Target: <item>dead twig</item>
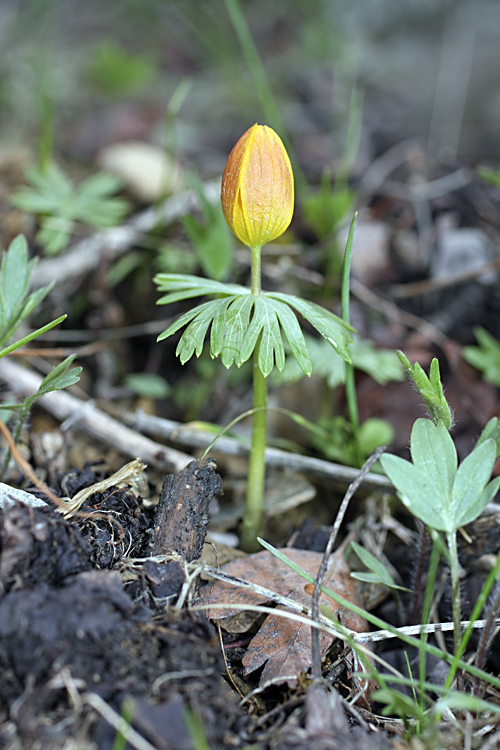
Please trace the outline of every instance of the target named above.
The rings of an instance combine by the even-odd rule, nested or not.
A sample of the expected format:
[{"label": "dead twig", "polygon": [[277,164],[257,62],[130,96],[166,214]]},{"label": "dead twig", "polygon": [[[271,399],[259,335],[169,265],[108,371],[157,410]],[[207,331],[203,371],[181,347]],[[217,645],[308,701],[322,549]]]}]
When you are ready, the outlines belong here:
[{"label": "dead twig", "polygon": [[[172,196],[165,200],[161,205],[150,208],[134,216],[127,224],[98,232],[76,243],[64,254],[55,258],[42,259],[38,264],[31,278],[31,289],[39,288],[55,280],[62,283],[72,279],[77,279],[99,266],[100,261],[104,258],[109,261],[118,257],[134,244],[142,244],[140,240],[159,224],[169,224],[178,219],[186,213],[191,212],[198,207],[198,200],[193,190],[187,190]],[[220,180],[215,180],[204,184],[204,190],[209,199],[220,193]]]},{"label": "dead twig", "polygon": [[[146,414],[140,410],[135,413],[124,414],[125,422],[141,432],[192,448],[206,448],[214,441],[214,433],[196,425],[196,423],[184,425],[178,422]],[[344,485],[348,485],[355,480],[359,473],[357,469],[340,465],[332,462],[287,451],[268,447],[265,451],[266,466],[273,466],[291,470],[308,475],[332,480]],[[222,434],[217,440],[209,454],[218,454],[248,456],[250,448],[249,444]],[[369,490],[395,492],[392,483],[384,476],[368,472],[363,479],[363,487]]]},{"label": "dead twig", "polygon": [[428,279],[416,282],[396,285],[392,287],[391,291],[395,297],[402,299],[418,296],[426,294],[456,285],[463,284],[476,279],[491,271],[496,270],[500,268],[500,258],[487,263],[478,268],[457,274],[451,275],[443,279]]},{"label": "dead twig", "polygon": [[[124,454],[133,458],[139,457],[146,463],[168,472],[177,472],[189,464],[194,458],[179,451],[157,443],[125,426],[102,411],[91,401],[86,402],[64,391],[55,391],[42,397],[38,403],[62,422],[70,420],[71,425],[112,446]],[[24,396],[36,393],[42,381],[41,377],[24,367],[4,357],[0,362],[0,378],[9,384],[10,388]]]}]

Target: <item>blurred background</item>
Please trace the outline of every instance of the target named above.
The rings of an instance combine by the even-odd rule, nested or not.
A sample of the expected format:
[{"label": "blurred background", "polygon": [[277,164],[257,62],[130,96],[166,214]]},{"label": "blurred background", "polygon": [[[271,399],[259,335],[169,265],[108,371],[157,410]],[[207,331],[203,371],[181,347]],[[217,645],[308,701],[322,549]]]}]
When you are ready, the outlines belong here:
[{"label": "blurred background", "polygon": [[[344,149],[352,89],[364,90],[363,128],[356,168],[365,169],[373,159],[400,139],[419,138],[428,153],[441,161],[495,159],[499,156],[500,72],[500,4],[494,0],[366,0],[352,4],[336,0],[248,0],[237,6],[223,0],[115,0],[79,2],[75,0],[2,0],[0,7],[0,123],[3,143],[36,144],[50,104],[57,150],[66,157],[89,159],[108,143],[127,138],[147,138],[160,143],[173,138],[178,157],[209,175],[221,173],[231,143],[253,122],[272,119],[254,78],[262,71],[272,93],[277,124],[283,124],[293,142],[304,171],[316,177],[325,167],[338,161]],[[236,16],[243,12],[263,70],[243,47]]]},{"label": "blurred background", "polygon": [[[4,247],[21,231],[41,260],[34,272],[39,286],[56,277],[58,286],[40,320],[68,312],[68,321],[45,337],[47,345],[109,342],[86,359],[81,383],[88,395],[104,398],[108,408],[124,397],[141,399],[141,407],[183,422],[200,418],[223,425],[250,406],[250,368],[226,371],[205,353],[182,368],[175,356],[176,338],[157,345],[156,337],[185,306],[156,307],[155,272],[200,273],[220,279],[248,282],[249,258],[223,224],[217,188],[229,151],[241,134],[256,121],[270,125],[282,136],[291,156],[297,187],[296,211],[290,230],[264,253],[264,286],[305,296],[338,313],[341,265],[347,229],[356,209],[360,210],[353,254],[352,320],[360,335],[356,363],[361,422],[367,424],[365,454],[383,441],[404,453],[413,421],[422,411],[417,397],[409,389],[393,350],[400,348],[427,368],[433,356],[439,356],[446,386],[466,449],[498,406],[500,346],[483,338],[483,349],[476,348],[478,326],[500,339],[500,310],[496,269],[499,241],[500,2],[493,0],[366,0],[351,4],[338,0],[87,0],[1,0],[0,7],[0,237]],[[343,373],[320,347],[314,356],[318,380],[300,382],[292,363],[274,383],[276,403],[301,412],[328,431],[305,442],[331,459],[352,462],[342,388]],[[77,273],[73,258],[86,252],[77,243],[103,227],[125,224],[173,195],[181,198],[143,227],[121,251],[110,253],[105,241],[99,259]],[[272,426],[275,436],[295,448],[301,432],[277,423]],[[84,181],[103,169],[115,176],[88,187]],[[463,346],[469,346],[468,361],[487,374],[482,378],[462,357]],[[195,189],[197,204],[184,200],[187,186]],[[487,181],[478,174],[478,167],[489,169]]]}]

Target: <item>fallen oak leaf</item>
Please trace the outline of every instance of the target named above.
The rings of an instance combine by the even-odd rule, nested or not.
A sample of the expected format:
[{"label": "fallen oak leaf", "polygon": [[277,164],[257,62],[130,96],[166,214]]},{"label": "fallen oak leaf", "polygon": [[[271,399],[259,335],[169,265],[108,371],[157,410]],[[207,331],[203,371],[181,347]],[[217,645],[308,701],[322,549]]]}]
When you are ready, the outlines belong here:
[{"label": "fallen oak leaf", "polygon": [[[262,683],[279,682],[295,683],[299,672],[311,667],[311,627],[305,624],[272,614],[268,616],[251,642],[243,659],[244,673],[248,674],[264,666],[260,679]],[[232,561],[223,568],[224,573],[268,589],[292,599],[307,610],[311,603],[311,596],[306,592],[304,579],[270,553],[265,551]],[[236,615],[241,605],[261,605],[271,600],[267,595],[249,590],[248,586],[234,586],[219,580],[199,592],[202,602],[208,605],[208,616],[224,625],[224,621]],[[345,561],[342,546],[330,558],[328,571],[329,585],[336,593],[358,605],[363,606],[355,582],[350,576],[350,571]],[[366,632],[368,626],[365,620],[324,596],[320,600],[346,628],[359,632]],[[316,576],[323,556],[318,553],[290,548],[280,550],[289,558],[312,576]],[[319,638],[322,657],[327,652],[333,640],[332,635],[320,631]],[[286,610],[282,605],[278,605],[275,611]],[[222,604],[227,604],[227,608],[219,609]],[[210,605],[218,605],[216,609],[210,609]]]}]

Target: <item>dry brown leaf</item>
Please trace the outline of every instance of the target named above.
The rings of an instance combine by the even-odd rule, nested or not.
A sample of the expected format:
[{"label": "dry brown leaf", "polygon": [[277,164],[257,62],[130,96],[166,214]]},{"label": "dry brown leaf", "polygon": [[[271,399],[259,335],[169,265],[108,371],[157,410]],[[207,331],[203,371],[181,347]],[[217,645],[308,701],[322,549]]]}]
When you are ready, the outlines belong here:
[{"label": "dry brown leaf", "polygon": [[[294,682],[299,672],[311,667],[311,627],[276,615],[269,615],[253,639],[243,660],[245,675],[265,665],[261,677],[261,682]],[[306,581],[269,552],[264,551],[231,562],[223,568],[224,573],[267,588],[310,608],[311,596],[305,591]],[[222,621],[235,615],[239,611],[230,606],[235,604],[258,605],[270,601],[264,596],[250,591],[246,588],[231,585],[221,581],[217,581],[202,591],[202,600],[209,604],[228,604],[227,609],[208,609],[208,617]],[[341,549],[331,555],[327,577],[327,586],[354,604],[362,606],[356,583],[350,576],[350,572]],[[367,622],[323,595],[320,602],[328,607],[344,626],[357,632],[367,631]],[[280,551],[315,578],[323,556],[318,553],[290,548]],[[326,653],[333,640],[330,634],[319,632],[321,655]],[[287,609],[279,604],[277,611]]]}]

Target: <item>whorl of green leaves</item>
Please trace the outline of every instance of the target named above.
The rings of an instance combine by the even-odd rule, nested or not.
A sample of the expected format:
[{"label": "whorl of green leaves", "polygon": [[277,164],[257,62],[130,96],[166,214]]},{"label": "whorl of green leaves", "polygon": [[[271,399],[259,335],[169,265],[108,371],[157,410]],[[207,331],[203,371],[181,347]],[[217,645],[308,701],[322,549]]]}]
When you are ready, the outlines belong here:
[{"label": "whorl of green leaves", "polygon": [[228,368],[234,363],[239,367],[251,357],[258,341],[260,341],[258,366],[266,378],[276,366],[281,371],[286,363],[282,334],[286,337],[291,353],[305,374],[310,375],[312,371],[311,359],[296,313],[300,314],[327,341],[343,360],[350,362],[349,346],[352,342],[351,329],[341,319],[321,306],[294,296],[275,292],[265,292],[254,296],[248,288],[235,284],[227,284],[194,276],[178,274],[159,274],[154,278],[160,292],[169,292],[158,300],[158,304],[167,304],[205,295],[217,295],[216,299],[205,302],[188,311],[164,331],[157,340],[163,340],[185,327],[178,344],[176,352],[183,364],[195,354],[200,357],[206,336],[210,328],[210,353],[213,358],[220,356],[223,364]]}]

